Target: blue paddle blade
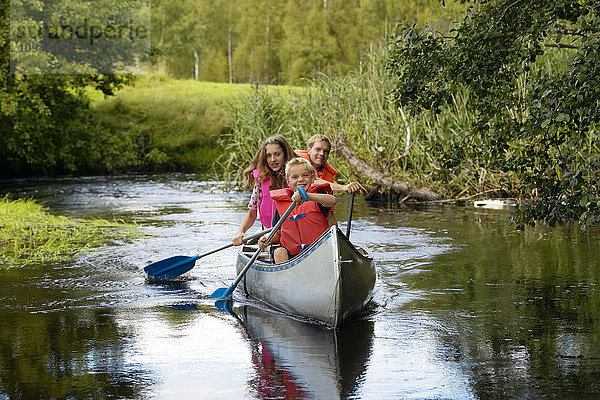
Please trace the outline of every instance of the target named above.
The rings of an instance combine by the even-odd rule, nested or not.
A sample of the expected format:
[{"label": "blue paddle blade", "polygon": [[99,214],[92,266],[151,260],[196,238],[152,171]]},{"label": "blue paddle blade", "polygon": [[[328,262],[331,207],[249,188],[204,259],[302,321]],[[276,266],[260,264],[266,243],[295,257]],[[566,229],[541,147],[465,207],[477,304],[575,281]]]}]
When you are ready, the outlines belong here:
[{"label": "blue paddle blade", "polygon": [[172,279],[187,272],[193,268],[198,256],[189,257],[185,256],[176,256],[147,265],[144,269],[148,276],[155,279]]},{"label": "blue paddle blade", "polygon": [[228,313],[233,314],[232,301],[229,299],[222,299],[215,301],[215,306],[219,311]]},{"label": "blue paddle blade", "polygon": [[226,299],[231,298],[231,297],[233,290],[232,291],[230,286],[229,288],[220,288],[215,291],[211,296],[211,298],[218,299]]}]

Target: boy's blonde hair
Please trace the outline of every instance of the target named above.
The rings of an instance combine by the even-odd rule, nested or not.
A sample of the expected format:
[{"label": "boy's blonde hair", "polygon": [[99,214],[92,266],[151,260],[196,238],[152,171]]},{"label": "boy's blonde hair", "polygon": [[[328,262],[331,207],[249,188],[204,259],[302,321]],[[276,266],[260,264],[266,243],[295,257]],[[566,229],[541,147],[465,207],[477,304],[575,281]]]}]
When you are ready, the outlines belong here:
[{"label": "boy's blonde hair", "polygon": [[295,157],[297,158],[293,158],[287,162],[285,166],[285,170],[286,178],[289,177],[289,172],[292,166],[305,166],[308,172],[309,171],[314,177],[315,173],[315,172],[312,166],[309,161],[301,157]]},{"label": "boy's blonde hair", "polygon": [[309,139],[307,143],[307,147],[310,148],[318,141],[322,141],[326,142],[329,146],[330,151],[332,146],[330,139],[326,136],[322,134],[316,134],[310,138]]}]

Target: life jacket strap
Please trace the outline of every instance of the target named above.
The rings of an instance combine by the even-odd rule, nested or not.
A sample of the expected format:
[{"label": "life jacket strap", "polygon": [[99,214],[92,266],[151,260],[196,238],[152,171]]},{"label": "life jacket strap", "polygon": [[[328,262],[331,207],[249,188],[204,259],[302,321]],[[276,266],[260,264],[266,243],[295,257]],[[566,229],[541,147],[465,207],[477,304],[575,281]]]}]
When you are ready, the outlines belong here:
[{"label": "life jacket strap", "polygon": [[306,217],[306,213],[300,213],[302,214],[297,214],[289,217],[290,221],[294,221],[295,222],[299,220],[300,218],[305,217]]}]

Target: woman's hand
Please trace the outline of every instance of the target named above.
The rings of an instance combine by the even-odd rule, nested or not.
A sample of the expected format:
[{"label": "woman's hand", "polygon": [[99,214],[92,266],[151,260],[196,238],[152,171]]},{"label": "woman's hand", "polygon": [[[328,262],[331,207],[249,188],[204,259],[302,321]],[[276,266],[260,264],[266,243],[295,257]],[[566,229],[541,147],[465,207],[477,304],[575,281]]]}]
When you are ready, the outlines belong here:
[{"label": "woman's hand", "polygon": [[242,245],[243,243],[243,238],[245,237],[245,233],[239,233],[232,239],[232,243],[236,246]]}]

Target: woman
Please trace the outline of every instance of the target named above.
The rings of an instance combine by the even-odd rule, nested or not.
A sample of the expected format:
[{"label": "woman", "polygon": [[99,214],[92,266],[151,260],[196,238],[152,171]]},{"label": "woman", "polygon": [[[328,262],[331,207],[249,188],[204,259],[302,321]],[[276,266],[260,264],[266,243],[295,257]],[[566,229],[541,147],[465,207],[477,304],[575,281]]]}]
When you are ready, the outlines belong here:
[{"label": "woman", "polygon": [[260,216],[260,220],[264,228],[270,228],[275,209],[275,205],[269,194],[270,190],[281,189],[287,187],[284,168],[287,161],[295,157],[293,150],[285,138],[281,135],[275,135],[266,139],[252,160],[250,164],[243,172],[244,182],[249,186],[253,186],[253,190],[250,202],[248,206],[249,210],[243,219],[236,235],[232,240],[233,244],[237,246],[243,244],[242,240],[246,232],[254,223],[257,217],[257,211]]}]

